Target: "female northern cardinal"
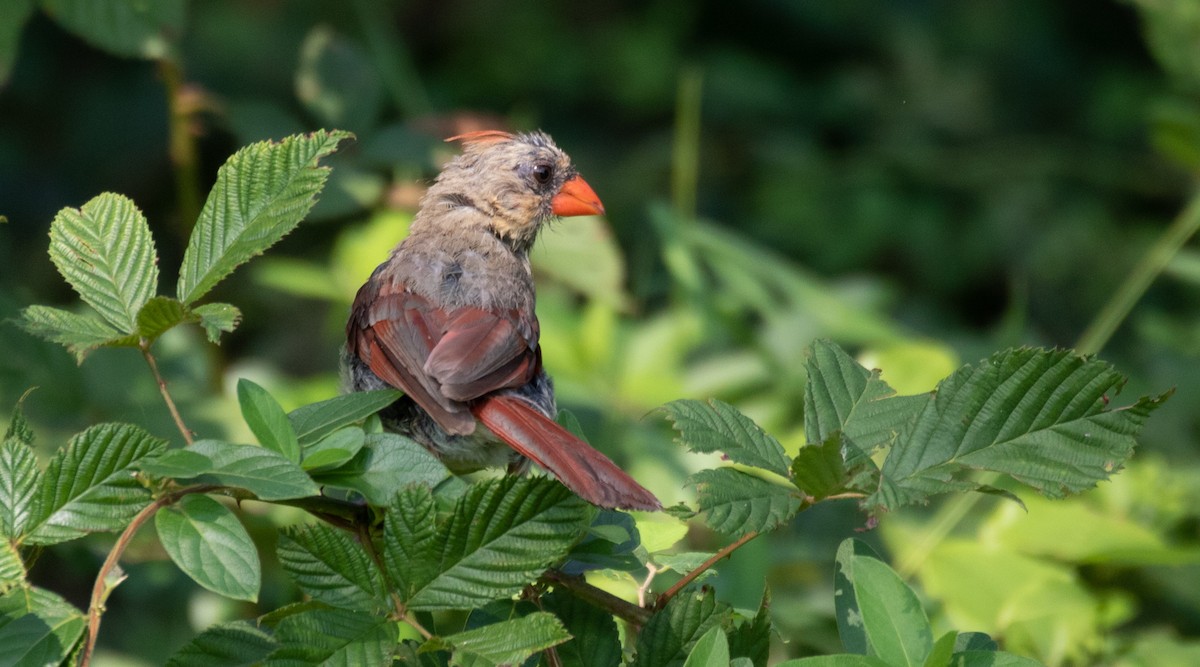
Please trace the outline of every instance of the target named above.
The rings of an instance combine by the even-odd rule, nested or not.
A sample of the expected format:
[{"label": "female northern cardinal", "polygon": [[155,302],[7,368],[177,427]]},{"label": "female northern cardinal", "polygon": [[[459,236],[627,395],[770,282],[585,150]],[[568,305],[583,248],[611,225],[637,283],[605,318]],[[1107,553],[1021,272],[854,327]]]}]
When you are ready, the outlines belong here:
[{"label": "female northern cardinal", "polygon": [[347,326],[347,363],[353,391],[395,387],[407,394],[382,413],[386,426],[423,444],[452,468],[467,470],[507,464],[511,472],[525,471],[531,458],[581,497],[598,506],[628,509],[661,509],[658,499],[603,455],[552,421],[557,413],[552,383],[542,367],[534,289],[528,253],[542,225],[555,216],[602,214],[604,209],[594,191],[577,173],[568,156],[544,133],[513,134],[484,130],[448,139],[464,141],[464,153],[449,163],[422,199],[408,236],[357,293]]}]

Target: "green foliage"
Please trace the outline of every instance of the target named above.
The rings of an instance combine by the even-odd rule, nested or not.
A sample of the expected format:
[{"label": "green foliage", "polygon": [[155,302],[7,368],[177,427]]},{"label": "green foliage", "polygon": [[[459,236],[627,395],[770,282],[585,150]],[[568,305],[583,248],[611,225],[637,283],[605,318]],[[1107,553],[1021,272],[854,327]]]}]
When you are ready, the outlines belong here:
[{"label": "green foliage", "polygon": [[0,662],[13,665],[59,664],[85,631],[86,617],[57,594],[38,588],[17,587],[0,596]]},{"label": "green foliage", "polygon": [[519,664],[538,652],[563,643],[571,638],[557,617],[548,613],[536,612],[520,618],[492,624],[479,628],[432,640],[425,645],[422,650],[449,650],[453,652],[452,665],[512,665]]},{"label": "green foliage", "polygon": [[234,514],[222,504],[209,496],[192,494],[185,496],[172,506],[155,513],[155,524],[160,542],[177,566],[200,585],[216,593],[234,599],[256,602],[261,582],[261,566],[253,542]]},{"label": "green foliage", "polygon": [[298,439],[282,407],[260,386],[246,379],[239,380],[237,391],[243,417],[261,445],[284,456],[284,457],[298,464],[302,458]]},{"label": "green foliage", "polygon": [[40,0],[43,10],[65,28],[98,47],[118,55],[149,58],[159,58],[168,54],[172,38],[182,30],[185,4],[184,0],[160,0],[149,3],[127,0]]}]

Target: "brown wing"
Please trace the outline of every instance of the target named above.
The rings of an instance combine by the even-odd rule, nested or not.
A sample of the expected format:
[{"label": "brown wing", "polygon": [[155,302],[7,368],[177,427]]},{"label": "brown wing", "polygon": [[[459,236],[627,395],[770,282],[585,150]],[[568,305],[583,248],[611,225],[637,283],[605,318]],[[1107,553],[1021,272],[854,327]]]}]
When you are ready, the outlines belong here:
[{"label": "brown wing", "polygon": [[427,412],[450,434],[469,434],[475,429],[475,419],[467,408],[467,402],[499,389],[523,385],[532,379],[540,364],[540,351],[537,344],[539,326],[534,315],[514,309],[496,312],[473,307],[444,310],[401,286],[382,285],[373,279],[358,292],[347,328],[348,348],[384,381],[402,390]]}]

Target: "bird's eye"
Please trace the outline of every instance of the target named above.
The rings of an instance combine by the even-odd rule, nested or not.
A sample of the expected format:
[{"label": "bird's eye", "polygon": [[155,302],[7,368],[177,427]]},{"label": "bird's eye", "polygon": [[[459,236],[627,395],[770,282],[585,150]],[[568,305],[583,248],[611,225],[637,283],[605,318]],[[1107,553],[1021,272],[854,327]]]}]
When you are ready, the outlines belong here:
[{"label": "bird's eye", "polygon": [[551,180],[552,174],[552,170],[549,165],[541,164],[535,165],[532,172],[535,179],[539,184],[546,184]]}]

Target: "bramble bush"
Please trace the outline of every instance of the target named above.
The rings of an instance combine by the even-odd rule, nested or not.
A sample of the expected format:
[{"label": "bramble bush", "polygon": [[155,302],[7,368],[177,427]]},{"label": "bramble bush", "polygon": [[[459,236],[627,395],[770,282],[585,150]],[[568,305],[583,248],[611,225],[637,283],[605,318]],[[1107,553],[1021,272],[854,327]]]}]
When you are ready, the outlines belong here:
[{"label": "bramble bush", "polygon": [[[1066,350],[1010,349],[955,371],[928,394],[898,395],[884,379],[829,341],[817,341],[807,349],[803,446],[795,456],[735,408],[720,401],[677,400],[660,407],[684,447],[697,454],[720,453],[724,462],[687,478],[697,501],[664,510],[676,518],[705,525],[729,539],[717,551],[678,553],[642,542],[653,516],[592,508],[555,481],[540,475],[467,480],[451,475],[434,456],[403,436],[383,432],[374,413],[400,395],[389,390],[336,396],[286,412],[268,391],[244,378],[236,389],[242,417],[258,443],[243,444],[192,433],[157,365],[155,342],[173,327],[197,324],[214,345],[242,319],[235,305],[203,301],[213,286],[295,229],[316,201],[330,170],[319,162],[352,137],[343,131],[321,131],[243,147],[223,165],[192,230],[173,297],[159,294],[158,259],[149,223],[131,199],[110,192],[57,214],[51,226],[50,258],[87,308],[67,310],[36,305],[24,309],[18,324],[30,333],[66,346],[80,362],[110,346],[139,349],[185,444],[177,448],[134,423],[97,423],[68,440],[43,469],[32,451],[33,435],[18,403],[0,448],[0,664],[89,664],[110,594],[124,579],[119,561],[137,530],[152,520],[160,543],[177,567],[202,587],[234,600],[258,599],[262,563],[238,515],[244,502],[301,508],[312,520],[278,527],[276,558],[306,600],[206,629],[176,653],[169,665],[263,665],[518,664],[534,659],[548,665],[767,665],[773,633],[769,593],[756,610],[733,609],[703,583],[722,559],[763,533],[788,530],[794,516],[820,503],[856,502],[873,525],[897,508],[949,493],[993,493],[1021,502],[1009,489],[1016,482],[1053,499],[1086,490],[1120,470],[1132,453],[1138,431],[1169,394],[1113,405],[1125,379],[1107,363]],[[1037,661],[1002,652],[986,633],[950,631],[935,637],[918,595],[865,543],[850,538],[837,551],[834,607],[844,653],[783,662],[798,666],[1027,665]],[[118,535],[95,579],[89,606],[82,610],[26,579],[39,550],[93,533]],[[617,597],[590,582],[617,571],[644,579],[636,602]],[[683,576],[664,592],[649,589],[654,575],[671,569]],[[565,410],[559,420],[583,437],[578,422]]]}]

